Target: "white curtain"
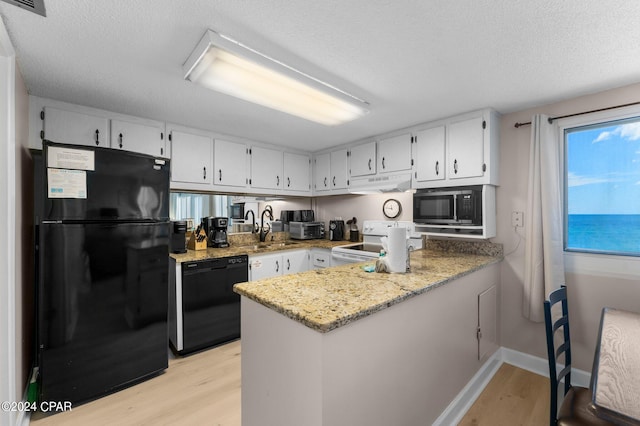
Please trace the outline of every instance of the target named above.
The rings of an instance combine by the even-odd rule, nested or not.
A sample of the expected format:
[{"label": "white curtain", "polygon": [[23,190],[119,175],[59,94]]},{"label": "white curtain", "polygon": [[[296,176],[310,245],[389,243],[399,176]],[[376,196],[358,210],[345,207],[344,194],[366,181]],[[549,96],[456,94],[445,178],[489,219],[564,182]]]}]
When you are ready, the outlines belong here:
[{"label": "white curtain", "polygon": [[530,150],[527,211],[525,232],[526,236],[523,311],[524,316],[532,321],[544,322],[543,303],[549,293],[565,283],[563,251],[563,225],[562,202],[563,198],[562,145],[558,139],[558,127],[549,123],[549,116],[537,115],[532,118],[532,134]]}]

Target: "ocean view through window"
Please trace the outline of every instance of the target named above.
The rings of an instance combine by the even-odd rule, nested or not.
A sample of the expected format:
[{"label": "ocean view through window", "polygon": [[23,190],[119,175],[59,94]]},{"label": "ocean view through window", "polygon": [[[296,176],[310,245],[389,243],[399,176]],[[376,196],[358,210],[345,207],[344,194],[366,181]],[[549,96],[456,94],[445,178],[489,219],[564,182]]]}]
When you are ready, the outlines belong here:
[{"label": "ocean view through window", "polygon": [[565,243],[565,250],[633,256],[640,256],[640,117],[565,129]]}]

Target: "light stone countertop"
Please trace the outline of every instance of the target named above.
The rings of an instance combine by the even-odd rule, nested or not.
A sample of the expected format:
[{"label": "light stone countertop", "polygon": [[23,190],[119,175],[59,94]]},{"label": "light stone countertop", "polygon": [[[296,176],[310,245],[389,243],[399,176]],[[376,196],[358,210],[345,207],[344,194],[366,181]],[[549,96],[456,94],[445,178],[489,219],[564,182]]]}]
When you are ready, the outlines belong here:
[{"label": "light stone countertop", "polygon": [[411,272],[406,274],[368,273],[362,269],[362,265],[372,265],[374,262],[365,262],[310,271],[256,281],[236,284],[233,288],[235,292],[274,310],[319,332],[324,333],[340,327],[415,296],[429,291],[463,276],[501,261],[502,254],[492,256],[451,252],[429,248],[411,252]]},{"label": "light stone countertop", "polygon": [[187,250],[187,253],[170,253],[170,257],[175,259],[176,263],[205,260],[215,258],[225,257],[248,254],[247,255],[265,254],[279,251],[318,248],[330,249],[336,246],[351,244],[349,241],[332,241],[324,239],[316,239],[312,240],[282,240],[270,241],[263,243],[249,241],[232,244],[226,248],[213,248],[209,247],[205,250]]}]

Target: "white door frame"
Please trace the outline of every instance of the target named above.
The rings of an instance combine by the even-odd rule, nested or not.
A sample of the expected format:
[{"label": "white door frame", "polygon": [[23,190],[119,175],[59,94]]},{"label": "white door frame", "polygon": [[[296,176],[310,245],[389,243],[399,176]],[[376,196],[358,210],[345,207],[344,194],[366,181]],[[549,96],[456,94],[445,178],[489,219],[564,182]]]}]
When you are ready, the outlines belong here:
[{"label": "white door frame", "polygon": [[[15,208],[16,148],[15,129],[15,53],[2,19],[0,19],[0,401],[17,402],[21,400],[18,396],[16,380],[16,316],[15,303],[16,299],[15,266]],[[16,425],[18,413],[0,410],[0,426],[12,426]]]}]

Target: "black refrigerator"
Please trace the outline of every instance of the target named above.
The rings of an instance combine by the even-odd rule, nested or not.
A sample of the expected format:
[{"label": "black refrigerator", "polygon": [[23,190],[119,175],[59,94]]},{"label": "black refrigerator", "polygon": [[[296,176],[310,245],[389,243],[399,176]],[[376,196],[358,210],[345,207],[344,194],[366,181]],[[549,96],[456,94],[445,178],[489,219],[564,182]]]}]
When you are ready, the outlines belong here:
[{"label": "black refrigerator", "polygon": [[39,401],[69,401],[75,404],[93,399],[136,383],[163,371],[168,365],[168,334],[167,323],[168,301],[169,189],[169,160],[113,149],[62,144],[44,141],[42,155],[34,161],[35,176],[36,270],[37,351],[36,360],[39,367]]}]

